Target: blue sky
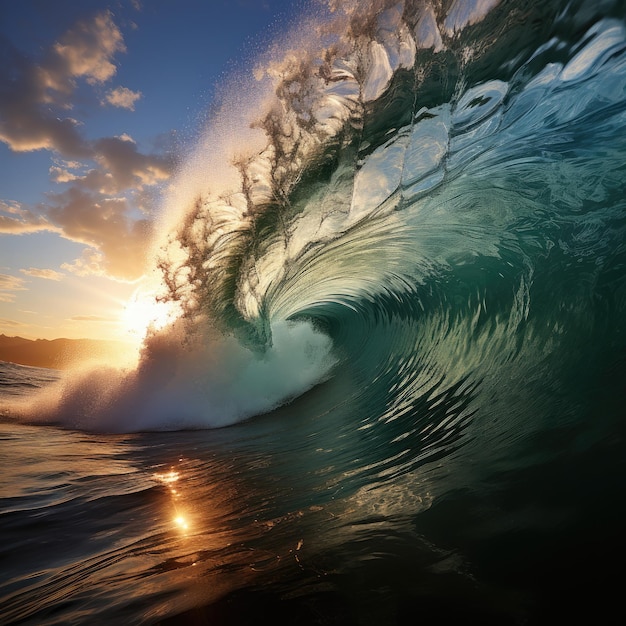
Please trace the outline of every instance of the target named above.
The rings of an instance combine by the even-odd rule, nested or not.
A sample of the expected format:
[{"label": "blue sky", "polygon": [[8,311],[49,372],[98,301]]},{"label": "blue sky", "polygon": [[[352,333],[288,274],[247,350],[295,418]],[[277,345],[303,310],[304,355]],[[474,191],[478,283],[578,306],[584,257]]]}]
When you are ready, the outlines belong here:
[{"label": "blue sky", "polygon": [[124,338],[124,310],[146,268],[145,253],[162,194],[199,133],[221,84],[235,71],[251,70],[254,57],[282,32],[304,4],[296,0],[147,0],[24,0],[0,3],[0,303],[0,333],[36,338],[73,337]]}]

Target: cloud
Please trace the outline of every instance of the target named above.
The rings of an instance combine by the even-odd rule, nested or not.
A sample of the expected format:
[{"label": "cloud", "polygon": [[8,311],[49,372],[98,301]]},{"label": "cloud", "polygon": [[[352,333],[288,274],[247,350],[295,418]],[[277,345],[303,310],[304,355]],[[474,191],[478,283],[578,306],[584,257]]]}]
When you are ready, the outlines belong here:
[{"label": "cloud", "polygon": [[38,212],[27,208],[16,202],[0,202],[0,233],[17,234],[51,231],[66,239],[88,246],[81,257],[61,267],[65,270],[81,276],[96,275],[132,282],[141,276],[146,267],[146,253],[153,231],[151,217],[158,195],[158,184],[168,179],[173,167],[168,157],[141,154],[130,136],[123,135],[119,137],[100,140],[101,155],[95,168],[79,171],[80,163],[59,161],[49,169],[53,182],[69,184],[64,192],[47,194],[48,202],[37,207]]},{"label": "cloud", "polygon": [[[141,154],[131,137],[123,135],[119,137],[98,140],[99,151],[98,166],[81,175],[55,165],[50,169],[51,175],[56,182],[66,182],[71,185],[62,193],[48,193],[48,204],[40,209],[46,214],[37,221],[34,214],[24,216],[20,222],[26,232],[26,227],[53,230],[64,238],[90,246],[80,258],[61,267],[77,275],[100,275],[124,281],[133,281],[140,277],[146,266],[146,251],[154,230],[150,217],[159,185],[171,176],[173,165],[169,157]],[[139,211],[147,216],[138,218]]]},{"label": "cloud", "polygon": [[140,188],[144,185],[152,185],[168,179],[171,175],[173,168],[172,159],[166,156],[146,155],[139,152],[135,143],[125,136],[99,139],[96,143],[97,155],[96,159],[100,165],[111,173],[120,188]]},{"label": "cloud", "polygon": [[0,200],[0,234],[23,234],[47,231],[59,232],[59,229],[52,224],[43,216],[23,207],[18,202],[8,202]]},{"label": "cloud", "polygon": [[122,108],[134,111],[134,106],[136,101],[141,98],[142,95],[140,91],[135,92],[125,87],[118,87],[106,93],[105,101],[114,106],[120,108]]},{"label": "cloud", "polygon": [[51,181],[57,183],[68,183],[79,179],[85,175],[83,173],[86,168],[85,164],[79,161],[71,160],[66,160],[55,157],[52,158],[53,164],[49,169],[49,173]]},{"label": "cloud", "polygon": [[18,277],[6,274],[0,274],[0,289],[5,290],[20,290],[24,289],[23,284],[24,280]]},{"label": "cloud", "polygon": [[82,256],[70,263],[64,263],[61,265],[62,269],[66,270],[78,276],[88,276],[92,275],[99,276],[105,276],[104,263],[104,259],[103,254],[92,248],[86,248],[83,252]]},{"label": "cloud", "polygon": [[55,88],[62,90],[63,82],[76,77],[83,77],[91,84],[106,82],[116,74],[116,67],[113,62],[115,54],[126,50],[121,32],[113,21],[111,11],[105,11],[98,14],[91,20],[80,21],[72,28],[53,46],[51,55],[45,68],[52,79],[59,78],[60,86]]},{"label": "cloud", "polygon": [[[22,326],[26,326],[27,325],[23,323],[18,321],[4,318],[0,318],[0,325],[5,326],[18,327]],[[1,298],[0,301],[2,301]]]},{"label": "cloud", "polygon": [[57,166],[51,166],[49,170],[50,177],[53,182],[60,183],[65,183],[77,180],[79,177],[78,175],[74,174],[67,169],[62,168]]},{"label": "cloud", "polygon": [[80,158],[86,158],[92,156],[92,150],[84,141],[77,129],[74,120],[54,118],[41,113],[36,106],[27,102],[21,104],[16,94],[5,95],[0,92],[0,140],[8,145],[13,151],[22,152],[44,149],[57,151],[62,154]]},{"label": "cloud", "polygon": [[[69,264],[64,264],[61,268],[79,275],[100,275],[123,281],[133,281],[140,277],[146,266],[146,251],[153,232],[153,224],[149,218],[133,219],[128,202],[125,198],[113,198],[75,186],[60,194],[49,194],[52,204],[41,208],[47,212],[46,217],[23,208],[17,203],[0,202],[0,234],[24,234],[46,231],[54,232],[66,239],[89,246],[80,258]],[[54,270],[31,268],[22,270],[26,275],[58,281],[62,275]],[[17,290],[22,283],[22,279],[0,274],[0,292]],[[0,293],[0,301],[14,301],[13,295],[7,300],[7,294]],[[82,180],[86,185],[89,180],[89,175]]]},{"label": "cloud", "polygon": [[71,28],[53,45],[45,51],[39,63],[25,57],[4,40],[0,52],[0,139],[15,151],[52,150],[72,158],[90,158],[94,150],[79,132],[80,123],[62,113],[72,108],[71,97],[77,86],[77,79],[82,79],[93,85],[105,82],[115,75],[116,67],[113,61],[116,54],[125,50],[122,34],[113,21],[112,15],[108,10],[95,15],[91,20],[80,21]]},{"label": "cloud", "polygon": [[70,264],[63,264],[62,268],[80,275],[94,274],[107,276],[124,281],[133,281],[139,278],[145,270],[146,262],[146,252],[153,230],[152,223],[147,219],[134,220],[129,217],[129,209],[127,201],[123,198],[104,198],[96,194],[91,194],[73,186],[67,192],[53,196],[57,204],[48,210],[48,216],[61,230],[64,237],[89,246],[81,258]]},{"label": "cloud", "polygon": [[49,171],[52,182],[59,183],[72,183],[75,188],[92,192],[96,192],[102,195],[116,195],[128,189],[116,183],[111,173],[98,168],[89,169],[85,174],[74,173],[68,170],[53,166]]},{"label": "cloud", "polygon": [[[145,154],[141,152],[132,137],[125,133],[119,136],[103,138],[94,142],[95,150],[94,157],[97,167],[85,171],[85,166],[74,163],[71,167],[64,167],[62,163],[51,166],[49,172],[51,180],[56,183],[73,183],[76,188],[108,195],[118,195],[129,191],[133,193],[143,191],[146,186],[157,185],[169,179],[174,171],[174,158],[168,154]],[[171,144],[162,147],[171,148]]]},{"label": "cloud", "polygon": [[70,318],[69,317],[70,321],[76,321],[99,322],[107,322],[116,321],[109,317],[93,315],[77,315]]},{"label": "cloud", "polygon": [[25,290],[24,284],[24,280],[18,277],[6,274],[0,274],[0,302],[13,302],[15,299],[15,295],[13,292]]},{"label": "cloud", "polygon": [[31,268],[27,269],[21,269],[20,271],[25,274],[32,277],[45,279],[50,280],[59,281],[63,278],[63,274],[51,269],[46,269]]},{"label": "cloud", "polygon": [[[82,135],[81,123],[68,115],[79,80],[98,88],[116,75],[116,56],[125,50],[123,38],[109,11],[103,11],[88,19],[77,22],[35,60],[26,57],[5,41],[0,40],[0,139],[14,151],[49,150],[53,153],[49,174],[52,183],[64,186],[61,193],[48,193],[46,202],[31,208],[17,202],[0,200],[0,234],[22,234],[49,231],[86,246],[82,256],[61,268],[79,275],[94,274],[125,281],[135,281],[145,269],[145,256],[153,227],[149,217],[159,188],[173,173],[172,143],[154,146],[158,154],[144,154],[128,134],[91,140]],[[106,99],[111,105],[131,109],[142,94],[121,86],[107,91]],[[32,268],[23,273],[35,272],[42,271]],[[38,276],[53,279],[53,274]]]},{"label": "cloud", "polygon": [[52,181],[58,183],[73,183],[76,187],[110,195],[116,195],[129,191],[135,193],[143,190],[145,186],[152,186],[163,182],[170,178],[174,170],[174,158],[168,154],[145,154],[141,152],[132,137],[125,133],[117,137],[102,138],[95,142],[96,152],[94,156],[97,167],[85,171],[85,166],[79,171],[73,171],[69,168],[56,165],[50,167],[49,172]]}]

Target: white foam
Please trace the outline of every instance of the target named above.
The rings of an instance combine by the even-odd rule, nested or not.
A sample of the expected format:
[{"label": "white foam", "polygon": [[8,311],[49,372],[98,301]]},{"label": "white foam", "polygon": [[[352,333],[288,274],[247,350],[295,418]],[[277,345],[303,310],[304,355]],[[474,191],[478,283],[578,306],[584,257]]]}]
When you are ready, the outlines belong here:
[{"label": "white foam", "polygon": [[269,411],[291,400],[325,379],[334,363],[330,339],[305,322],[281,322],[272,327],[274,345],[262,353],[255,352],[241,345],[235,338],[220,336],[213,332],[198,335],[197,340],[183,339],[183,328],[170,328],[150,338],[138,367],[130,371],[101,366],[70,373],[58,386],[48,389],[26,407],[13,411],[25,421],[57,423],[67,427],[100,432],[128,432],[210,428],[226,426]]}]

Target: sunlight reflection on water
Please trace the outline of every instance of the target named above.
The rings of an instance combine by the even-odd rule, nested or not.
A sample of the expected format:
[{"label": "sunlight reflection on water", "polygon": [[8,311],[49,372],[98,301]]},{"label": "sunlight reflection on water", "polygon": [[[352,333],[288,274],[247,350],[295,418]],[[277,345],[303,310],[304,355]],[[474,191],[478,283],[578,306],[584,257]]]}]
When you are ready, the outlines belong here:
[{"label": "sunlight reflection on water", "polygon": [[181,502],[183,493],[175,486],[181,478],[181,473],[173,469],[166,473],[158,473],[154,474],[154,478],[159,482],[167,486],[171,497],[171,504],[173,511],[173,521],[174,527],[184,533],[189,530],[190,524],[188,520],[188,516],[185,512]]}]

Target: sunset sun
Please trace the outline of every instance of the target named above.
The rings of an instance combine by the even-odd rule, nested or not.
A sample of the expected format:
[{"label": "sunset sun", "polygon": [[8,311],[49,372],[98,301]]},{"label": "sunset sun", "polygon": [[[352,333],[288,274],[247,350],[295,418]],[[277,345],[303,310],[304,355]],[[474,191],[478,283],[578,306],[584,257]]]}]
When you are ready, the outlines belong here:
[{"label": "sunset sun", "polygon": [[175,308],[170,302],[161,300],[153,293],[137,290],[125,304],[120,317],[121,324],[124,332],[129,335],[133,341],[142,341],[149,331],[158,331],[174,321],[178,315]]}]

